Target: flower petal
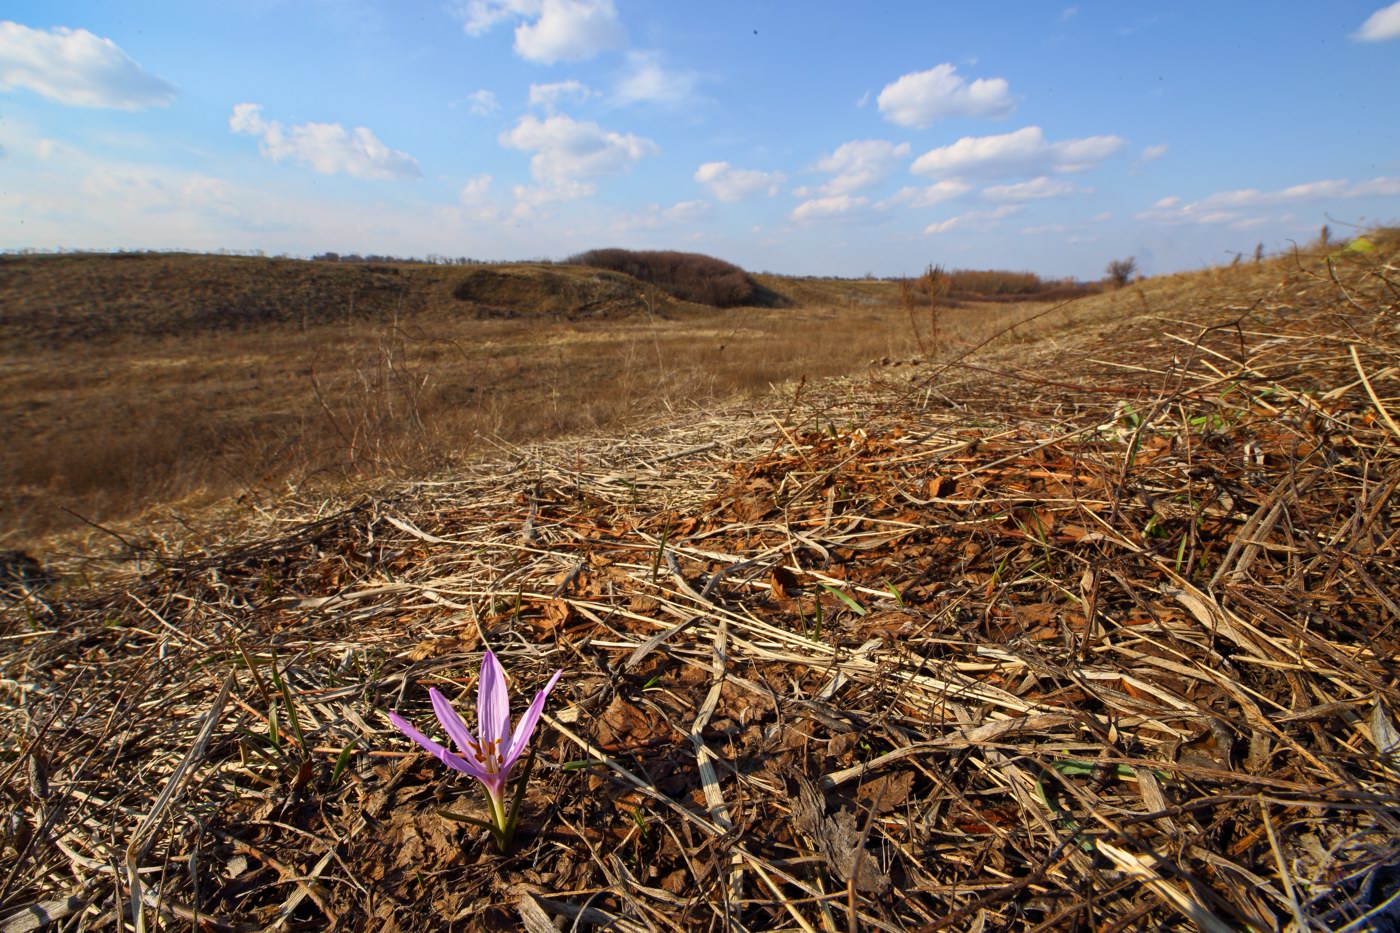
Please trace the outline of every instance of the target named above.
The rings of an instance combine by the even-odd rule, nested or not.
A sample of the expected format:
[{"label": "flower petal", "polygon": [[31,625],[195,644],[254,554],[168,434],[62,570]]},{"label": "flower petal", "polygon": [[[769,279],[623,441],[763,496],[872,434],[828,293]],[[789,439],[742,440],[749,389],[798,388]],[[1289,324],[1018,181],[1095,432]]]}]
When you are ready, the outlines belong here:
[{"label": "flower petal", "polygon": [[411,724],[393,712],[389,712],[388,717],[393,725],[417,744],[451,768],[471,775],[480,779],[480,770],[475,765],[454,754],[443,746],[427,738]]},{"label": "flower petal", "polygon": [[429,688],[429,695],[435,713],[441,725],[466,758],[471,759],[475,743],[464,722],[446,698],[435,688]]},{"label": "flower petal", "polygon": [[563,673],[561,669],[556,671],[543,689],[538,692],[530,706],[517,725],[508,745],[503,751],[502,771],[508,773],[529,742],[543,711],[547,697]]},{"label": "flower petal", "polygon": [[478,712],[479,726],[478,737],[484,749],[494,742],[503,742],[509,734],[509,693],[503,669],[492,651],[487,650],[483,658],[478,687]]}]

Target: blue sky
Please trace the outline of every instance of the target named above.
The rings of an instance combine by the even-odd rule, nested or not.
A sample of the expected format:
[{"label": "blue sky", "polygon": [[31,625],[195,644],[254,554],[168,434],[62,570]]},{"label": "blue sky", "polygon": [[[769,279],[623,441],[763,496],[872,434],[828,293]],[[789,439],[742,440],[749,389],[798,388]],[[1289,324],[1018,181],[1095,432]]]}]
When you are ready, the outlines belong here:
[{"label": "blue sky", "polygon": [[1220,262],[1261,242],[1272,251],[1315,236],[1320,226],[1400,221],[1400,151],[1393,89],[1400,86],[1400,1],[1047,3],[649,2],[626,0],[467,0],[428,3],[363,0],[274,0],[90,3],[8,0],[0,19],[0,249],[222,248],[306,255],[327,251],[508,259],[557,258],[592,247],[673,248],[712,253],[758,271],[844,275],[917,273],[928,263],[1098,278],[1108,260],[1133,254],[1153,274]]}]

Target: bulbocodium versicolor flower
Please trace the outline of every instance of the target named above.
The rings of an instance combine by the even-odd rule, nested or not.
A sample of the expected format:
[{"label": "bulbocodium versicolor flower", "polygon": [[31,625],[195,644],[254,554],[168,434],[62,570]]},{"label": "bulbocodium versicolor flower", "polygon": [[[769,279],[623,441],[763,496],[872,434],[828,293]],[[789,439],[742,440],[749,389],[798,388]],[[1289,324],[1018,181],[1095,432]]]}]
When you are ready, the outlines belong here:
[{"label": "bulbocodium versicolor flower", "polygon": [[473,776],[485,787],[491,806],[493,820],[489,823],[461,818],[489,829],[503,851],[514,832],[524,788],[523,779],[508,813],[504,793],[511,772],[527,748],[549,694],[562,674],[562,669],[555,672],[543,689],[538,692],[530,706],[512,731],[510,727],[509,692],[504,671],[494,653],[488,650],[483,657],[478,686],[478,729],[475,738],[447,699],[436,688],[430,688],[429,694],[436,717],[448,736],[461,752],[457,754],[427,737],[396,713],[387,714],[395,727],[450,768]]}]

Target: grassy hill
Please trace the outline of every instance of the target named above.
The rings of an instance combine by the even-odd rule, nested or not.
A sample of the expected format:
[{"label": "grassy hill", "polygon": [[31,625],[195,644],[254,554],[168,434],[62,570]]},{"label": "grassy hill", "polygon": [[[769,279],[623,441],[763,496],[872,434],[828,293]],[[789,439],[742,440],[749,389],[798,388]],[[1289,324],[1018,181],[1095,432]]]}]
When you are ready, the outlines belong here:
[{"label": "grassy hill", "polygon": [[764,299],[789,308],[716,308],[677,299],[660,287],[614,271],[566,264],[443,265],[312,261],[229,256],[159,254],[65,255],[0,258],[0,423],[0,545],[33,545],[36,534],[127,518],[153,506],[258,493],[289,481],[330,481],[436,467],[497,449],[496,444],[626,425],[673,407],[707,403],[730,394],[764,392],[772,382],[845,373],[873,358],[908,354],[907,326],[888,304],[899,292],[892,282],[862,287],[881,300],[858,315],[839,315],[845,283],[802,283],[802,302]]},{"label": "grassy hill", "polygon": [[470,317],[550,317],[570,319],[623,316],[645,310],[645,297],[666,308],[675,303],[627,276],[573,266],[553,265],[452,266],[405,263],[322,262],[270,258],[189,254],[131,253],[0,257],[0,338],[11,344],[56,346],[85,341],[238,332],[280,327],[306,328],[335,323],[405,320],[427,314]]}]

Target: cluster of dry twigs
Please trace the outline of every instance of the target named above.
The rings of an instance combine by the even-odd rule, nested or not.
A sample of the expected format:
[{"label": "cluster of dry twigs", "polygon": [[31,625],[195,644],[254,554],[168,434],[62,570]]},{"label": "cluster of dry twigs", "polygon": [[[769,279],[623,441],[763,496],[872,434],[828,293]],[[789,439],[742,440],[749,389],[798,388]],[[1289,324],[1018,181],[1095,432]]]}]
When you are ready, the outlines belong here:
[{"label": "cluster of dry twigs", "polygon": [[[33,593],[6,610],[1,678],[8,843],[0,868],[0,929],[156,929],[1083,930],[1392,929],[1400,919],[1400,698],[1396,678],[1400,537],[1400,291],[1392,246],[1357,258],[1305,259],[1150,282],[1093,300],[1077,328],[1054,343],[979,352],[879,382],[799,390],[761,412],[728,412],[614,441],[512,450],[499,462],[340,505],[288,502],[260,538],[199,552],[146,554],[142,573],[100,587]],[[476,792],[388,727],[386,709],[428,723],[427,686],[464,694],[488,644],[527,693],[562,665],[516,850],[501,857],[479,831],[441,814],[475,812]]]}]

